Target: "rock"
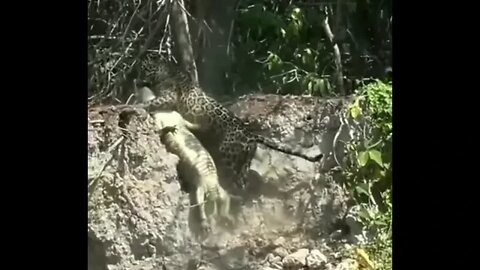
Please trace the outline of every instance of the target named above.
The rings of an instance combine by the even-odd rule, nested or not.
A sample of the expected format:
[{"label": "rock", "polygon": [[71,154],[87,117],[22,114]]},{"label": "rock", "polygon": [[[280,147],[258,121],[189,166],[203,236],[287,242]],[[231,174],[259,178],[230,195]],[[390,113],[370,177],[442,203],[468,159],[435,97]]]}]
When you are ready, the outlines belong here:
[{"label": "rock", "polygon": [[282,258],[278,256],[274,256],[270,261],[271,264],[278,264],[282,262]]},{"label": "rock", "polygon": [[353,244],[359,245],[360,244],[364,244],[367,240],[366,233],[364,229],[364,227],[360,222],[356,220],[355,216],[356,216],[359,210],[359,207],[355,206],[350,210],[350,213],[346,216],[345,221],[345,223],[349,228],[350,233],[347,237],[348,241]]},{"label": "rock", "polygon": [[357,270],[358,268],[358,264],[356,260],[348,258],[344,260],[335,267],[335,270]]},{"label": "rock", "polygon": [[274,254],[270,253],[269,252],[263,261],[263,263],[268,265],[270,262],[271,261],[272,261],[275,256]]},{"label": "rock", "polygon": [[274,263],[271,265],[272,268],[280,270],[283,269],[283,264],[280,260],[280,262]]},{"label": "rock", "polygon": [[274,249],[273,254],[282,258],[286,257],[288,255],[288,251],[283,247],[278,247]]},{"label": "rock", "polygon": [[345,222],[349,228],[350,230],[350,234],[353,235],[361,235],[363,230],[363,227],[361,223],[355,219],[355,218],[352,214],[348,214],[346,218],[345,217]]},{"label": "rock", "polygon": [[284,246],[285,242],[286,241],[284,237],[280,236],[282,237],[278,237],[275,241],[274,239],[273,244],[275,246]]},{"label": "rock", "polygon": [[331,233],[330,233],[329,237],[334,240],[338,240],[342,238],[344,235],[344,233],[342,229],[338,229],[336,230]]},{"label": "rock", "polygon": [[334,270],[335,268],[335,266],[331,263],[327,263],[325,266],[325,270]]},{"label": "rock", "polygon": [[300,268],[306,266],[306,258],[309,253],[309,249],[299,249],[299,250],[293,253],[288,255],[282,260],[284,267],[291,268]]},{"label": "rock", "polygon": [[[279,201],[271,201],[272,196],[278,198],[283,194],[287,195],[283,200],[292,210],[289,215],[303,211],[301,202],[310,201],[316,202],[301,221],[307,229],[312,225],[322,231],[330,231],[337,220],[341,219],[345,216],[347,209],[346,203],[348,196],[343,189],[332,176],[326,176],[326,172],[338,165],[331,154],[335,152],[340,160],[345,148],[343,143],[334,145],[334,139],[348,142],[348,130],[340,130],[339,111],[330,107],[329,102],[335,107],[342,108],[346,107],[351,98],[322,99],[317,97],[267,94],[251,94],[239,98],[229,107],[238,117],[249,122],[254,132],[299,148],[308,155],[315,155],[317,150],[325,155],[321,161],[316,163],[309,162],[295,156],[287,155],[260,145],[253,159],[251,168],[263,178],[263,183],[254,183],[259,186],[253,191],[271,195],[265,201],[265,206],[276,205]],[[281,224],[289,220],[289,217],[282,217],[272,223]],[[315,193],[306,191],[310,186],[315,181]],[[277,213],[272,212],[272,216],[277,217]],[[311,200],[312,195],[316,197]]]},{"label": "rock", "polygon": [[308,265],[309,269],[318,269],[325,265],[327,262],[327,257],[323,254],[317,249],[313,249],[307,256],[306,259],[307,267]]},{"label": "rock", "polygon": [[265,267],[269,267],[275,269],[282,269],[283,264],[282,262],[282,258],[271,253],[269,253],[266,257],[264,261],[264,265]]},{"label": "rock", "polygon": [[343,152],[343,146],[334,147],[332,142],[338,130],[340,133],[340,139],[346,141],[349,135],[347,130],[340,130],[341,123],[338,117],[338,113],[337,108],[344,108],[356,97],[352,96],[340,98],[326,99],[317,97],[307,96],[264,94],[251,94],[240,97],[234,104],[228,107],[238,116],[249,122],[256,132],[272,137],[281,141],[296,145],[300,144],[308,154],[316,152],[318,147],[325,156],[325,161],[321,161],[321,168],[327,170],[337,165],[331,154],[335,150],[338,158]]},{"label": "rock", "polygon": [[281,259],[280,256],[276,256],[272,254],[272,255],[269,259],[268,261],[271,263],[277,263],[282,261],[282,257]]}]

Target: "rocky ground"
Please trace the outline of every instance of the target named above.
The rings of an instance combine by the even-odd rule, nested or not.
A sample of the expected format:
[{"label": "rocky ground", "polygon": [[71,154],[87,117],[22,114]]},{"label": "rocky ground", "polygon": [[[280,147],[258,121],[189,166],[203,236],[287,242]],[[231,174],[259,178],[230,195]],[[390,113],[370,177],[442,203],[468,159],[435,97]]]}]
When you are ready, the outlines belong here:
[{"label": "rocky ground", "polygon": [[263,181],[257,190],[258,196],[233,208],[237,221],[233,229],[216,228],[207,239],[199,240],[191,227],[188,195],[180,190],[176,170],[177,156],[167,153],[153,129],[153,122],[146,112],[139,110],[134,114],[126,113],[117,108],[107,106],[90,108],[88,132],[89,165],[88,224],[89,270],[120,269],[219,269],[352,269],[356,263],[348,254],[350,245],[361,231],[357,224],[345,221],[347,210],[347,197],[338,183],[326,171],[335,166],[331,157],[333,150],[338,151],[332,142],[339,131],[339,124],[335,121],[334,112],[325,109],[326,101],[317,98],[268,95],[249,95],[241,98],[229,106],[237,115],[246,120],[261,133],[280,140],[302,145],[307,153],[323,152],[326,158],[317,164],[260,147],[252,165]]}]

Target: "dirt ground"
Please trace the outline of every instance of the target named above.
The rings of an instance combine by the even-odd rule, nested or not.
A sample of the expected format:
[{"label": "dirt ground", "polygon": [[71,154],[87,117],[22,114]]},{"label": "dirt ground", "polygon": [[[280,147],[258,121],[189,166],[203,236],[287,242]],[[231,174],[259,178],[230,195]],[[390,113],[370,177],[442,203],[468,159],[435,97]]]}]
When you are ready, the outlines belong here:
[{"label": "dirt ground", "polygon": [[[300,143],[307,152],[322,151],[326,158],[317,164],[260,147],[251,167],[261,178],[250,199],[234,205],[233,210],[236,221],[234,228],[215,227],[211,235],[205,239],[200,239],[195,231],[196,222],[190,211],[188,195],[180,189],[176,172],[177,157],[167,152],[154,131],[152,118],[143,110],[127,111],[110,106],[89,108],[88,147],[89,178],[88,217],[89,269],[219,269],[355,269],[355,261],[347,257],[351,237],[338,224],[346,214],[347,198],[342,189],[331,177],[321,172],[328,166],[328,153],[332,150],[331,139],[338,129],[334,128],[319,130],[322,119],[316,119],[326,102],[308,97],[296,98],[271,95],[242,97],[230,107],[234,112],[257,128],[259,133],[274,137],[285,142]],[[222,186],[229,180],[222,177]]]}]

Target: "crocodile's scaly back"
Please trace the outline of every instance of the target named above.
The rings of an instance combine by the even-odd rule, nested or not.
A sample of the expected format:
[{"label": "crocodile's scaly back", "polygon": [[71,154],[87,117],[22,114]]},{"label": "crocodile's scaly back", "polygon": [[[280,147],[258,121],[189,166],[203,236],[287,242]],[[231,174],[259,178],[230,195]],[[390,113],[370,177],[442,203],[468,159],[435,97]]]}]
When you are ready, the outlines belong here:
[{"label": "crocodile's scaly back", "polygon": [[[203,184],[207,185],[211,183],[198,183],[198,181],[202,181],[203,178],[210,177],[218,178],[215,164],[209,153],[201,144],[195,136],[183,127],[176,128],[171,126],[167,127],[162,130],[161,140],[165,145],[168,151],[178,156],[183,163],[188,163],[188,170],[187,174],[196,185]],[[215,183],[211,184],[215,186]]]},{"label": "crocodile's scaly back", "polygon": [[204,203],[214,208],[214,214],[219,214],[227,223],[234,224],[229,213],[230,209],[230,197],[220,185],[218,178],[217,170],[213,159],[207,150],[203,147],[201,143],[186,127],[191,124],[176,112],[163,111],[154,113],[153,114],[157,128],[160,128],[161,140],[166,147],[167,151],[176,155],[179,157],[179,166],[183,171],[178,174],[183,176],[182,182],[187,182],[186,185],[190,194],[191,202],[198,210],[204,232],[208,231],[207,217]]}]

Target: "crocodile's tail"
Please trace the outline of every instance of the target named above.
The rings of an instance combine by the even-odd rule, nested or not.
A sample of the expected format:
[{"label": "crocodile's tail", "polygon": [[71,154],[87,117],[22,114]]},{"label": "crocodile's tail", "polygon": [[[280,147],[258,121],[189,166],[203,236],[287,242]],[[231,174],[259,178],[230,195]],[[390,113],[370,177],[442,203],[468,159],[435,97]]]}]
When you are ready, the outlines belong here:
[{"label": "crocodile's tail", "polygon": [[255,139],[258,143],[261,143],[270,148],[287,154],[297,156],[305,159],[309,161],[314,162],[318,161],[323,157],[323,153],[316,156],[312,157],[308,156],[303,153],[301,149],[295,149],[291,146],[274,140],[254,133]]}]

